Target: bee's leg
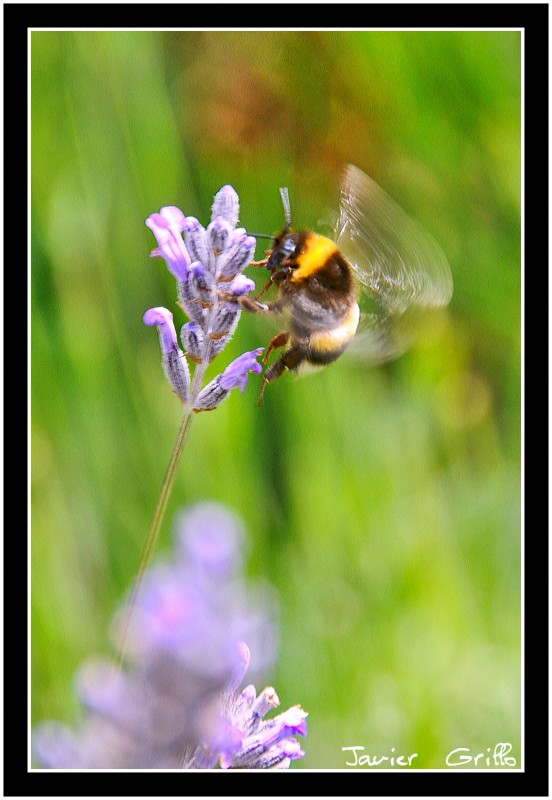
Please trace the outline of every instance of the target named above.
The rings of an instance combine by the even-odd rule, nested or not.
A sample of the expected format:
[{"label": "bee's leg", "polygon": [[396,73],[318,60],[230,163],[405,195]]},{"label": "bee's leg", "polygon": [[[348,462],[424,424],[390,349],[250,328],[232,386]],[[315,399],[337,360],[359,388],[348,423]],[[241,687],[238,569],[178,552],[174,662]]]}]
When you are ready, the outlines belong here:
[{"label": "bee's leg", "polygon": [[285,266],[273,271],[272,272],[268,280],[260,292],[255,296],[257,300],[264,295],[273,284],[279,285],[289,278],[292,270],[289,266]]},{"label": "bee's leg", "polygon": [[273,349],[278,349],[285,346],[289,339],[290,334],[289,331],[283,331],[272,338],[266,350],[262,360],[263,364],[268,364],[269,358],[271,353]]},{"label": "bee's leg", "polygon": [[[275,381],[287,370],[295,370],[306,357],[306,350],[303,344],[299,343],[294,345],[277,361],[265,371],[261,385],[257,406],[262,406],[264,393],[267,384]],[[275,339],[279,339],[278,335]]]},{"label": "bee's leg", "polygon": [[273,303],[265,304],[258,301],[258,300],[247,295],[237,296],[228,291],[217,289],[216,292],[220,300],[220,302],[237,303],[244,309],[251,313],[264,313],[278,309],[272,309]]},{"label": "bee's leg", "polygon": [[253,267],[265,267],[268,263],[269,257],[271,253],[271,249],[264,250],[265,258],[261,260],[249,262],[248,266]]},{"label": "bee's leg", "polygon": [[220,291],[218,292],[222,299],[228,302],[238,302],[243,309],[251,313],[282,313],[282,305],[280,301],[276,301],[267,303],[260,303],[257,298],[253,298],[247,295],[243,295],[238,297],[229,293]]},{"label": "bee's leg", "polygon": [[272,276],[271,276],[266,283],[260,292],[256,295],[255,300],[257,300],[265,294],[273,284],[273,280]]}]

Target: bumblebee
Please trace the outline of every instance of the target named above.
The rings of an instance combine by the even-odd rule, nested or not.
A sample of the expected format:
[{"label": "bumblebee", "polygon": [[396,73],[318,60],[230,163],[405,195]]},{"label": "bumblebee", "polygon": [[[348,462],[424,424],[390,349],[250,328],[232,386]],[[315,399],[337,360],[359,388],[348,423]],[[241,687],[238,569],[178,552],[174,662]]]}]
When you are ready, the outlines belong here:
[{"label": "bumblebee", "polygon": [[[452,295],[453,283],[447,259],[430,234],[403,211],[381,187],[357,167],[349,165],[345,170],[341,186],[340,208],[333,239],[308,230],[296,231],[292,229],[287,189],[281,190],[286,216],[286,227],[274,240],[265,260],[253,264],[266,267],[271,277],[257,298],[241,297],[243,308],[254,313],[284,314],[287,318],[287,328],[270,341],[263,360],[266,366],[273,350],[285,347],[283,355],[265,370],[257,404],[262,405],[266,385],[276,380],[285,372],[300,373],[325,366],[338,359],[348,347],[370,363],[380,363],[400,355],[408,346],[412,337],[412,320],[420,310],[447,305]],[[259,299],[273,284],[278,288],[278,300],[262,304]]]}]

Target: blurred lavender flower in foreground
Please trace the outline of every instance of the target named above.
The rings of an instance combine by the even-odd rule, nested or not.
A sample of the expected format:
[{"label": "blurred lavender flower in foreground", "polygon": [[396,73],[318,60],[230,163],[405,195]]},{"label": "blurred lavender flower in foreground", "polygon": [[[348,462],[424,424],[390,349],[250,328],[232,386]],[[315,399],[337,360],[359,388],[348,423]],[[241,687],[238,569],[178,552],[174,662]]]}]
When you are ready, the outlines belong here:
[{"label": "blurred lavender flower in foreground", "polygon": [[[128,664],[122,671],[108,661],[87,662],[78,674],[78,694],[86,710],[79,728],[74,732],[60,723],[44,722],[34,730],[34,753],[40,765],[54,769],[138,769],[289,768],[291,761],[304,755],[295,736],[307,734],[306,714],[298,705],[265,720],[266,714],[280,704],[274,688],[268,687],[257,695],[254,685],[238,690],[252,659],[251,677],[267,671],[277,657],[275,596],[268,585],[247,586],[242,573],[244,536],[241,520],[221,505],[204,502],[183,513],[178,524],[175,558],[153,567],[145,577],[128,632]],[[115,639],[120,635],[121,617],[115,623]]]},{"label": "blurred lavender flower in foreground", "polygon": [[[150,255],[164,257],[170,271],[177,279],[179,304],[190,320],[182,327],[181,338],[185,353],[179,347],[171,312],[162,307],[150,308],[143,316],[145,324],[158,327],[165,371],[173,390],[185,404],[196,412],[214,409],[227,397],[231,389],[239,386],[243,393],[249,372],[261,373],[263,367],[255,360],[263,353],[263,348],[258,348],[239,357],[202,390],[201,385],[206,368],[215,357],[220,354],[235,332],[241,313],[239,297],[254,290],[255,283],[241,273],[254,256],[255,238],[247,235],[244,228],[236,228],[239,212],[239,198],[234,189],[227,184],[215,196],[212,208],[212,221],[206,229],[193,217],[186,217],[178,207],[167,206],[147,218],[146,224],[155,235],[158,245]],[[193,380],[191,380],[188,360],[196,364]]]}]

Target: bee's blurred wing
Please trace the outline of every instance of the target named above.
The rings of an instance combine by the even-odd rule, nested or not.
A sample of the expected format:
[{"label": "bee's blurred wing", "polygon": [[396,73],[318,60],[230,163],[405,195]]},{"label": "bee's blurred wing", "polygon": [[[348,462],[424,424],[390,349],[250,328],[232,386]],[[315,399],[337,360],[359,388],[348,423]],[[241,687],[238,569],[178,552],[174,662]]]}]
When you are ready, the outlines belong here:
[{"label": "bee's blurred wing", "polygon": [[445,255],[429,233],[403,211],[379,185],[355,166],[350,165],[346,168],[341,190],[340,214],[336,230],[336,243],[350,261],[361,283],[378,298],[391,311],[400,312],[413,304],[423,307],[444,306],[451,300],[453,286],[451,272]]},{"label": "bee's blurred wing", "polygon": [[403,211],[393,199],[374,181],[354,165],[349,165],[345,171],[341,191],[340,215],[336,226],[335,237],[337,244],[351,264],[356,276],[367,296],[369,307],[363,315],[360,328],[352,347],[356,352],[364,351],[364,357],[375,363],[393,358],[406,350],[414,336],[416,316],[421,310],[445,306],[451,299],[453,288],[452,275],[445,255],[429,233]]},{"label": "bee's blurred wing", "polygon": [[411,307],[401,314],[390,315],[382,310],[376,311],[362,312],[357,332],[347,349],[346,354],[369,365],[377,365],[399,357],[408,350],[419,336],[421,331],[427,331],[430,322],[431,309],[426,309],[423,313],[419,308]]}]

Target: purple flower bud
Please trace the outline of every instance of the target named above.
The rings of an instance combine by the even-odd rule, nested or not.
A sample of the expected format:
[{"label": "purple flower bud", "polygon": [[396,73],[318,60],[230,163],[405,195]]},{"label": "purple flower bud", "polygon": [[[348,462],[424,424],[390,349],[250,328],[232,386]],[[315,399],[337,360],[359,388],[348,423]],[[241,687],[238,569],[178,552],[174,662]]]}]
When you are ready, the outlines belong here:
[{"label": "purple flower bud", "polygon": [[233,230],[229,223],[221,216],[217,216],[207,228],[207,235],[212,249],[216,256],[225,250],[228,245]]},{"label": "purple flower bud", "polygon": [[254,350],[243,354],[236,359],[228,366],[220,377],[220,384],[225,389],[231,389],[239,387],[242,393],[244,392],[249,372],[262,373],[262,366],[256,360],[262,353],[265,348],[258,348]]},{"label": "purple flower bud", "polygon": [[235,228],[232,234],[230,245],[232,246],[236,244],[242,240],[247,234],[246,228],[239,227],[241,228]]},{"label": "purple flower bud", "polygon": [[240,296],[251,292],[255,290],[255,282],[243,274],[238,274],[232,281],[229,287],[229,291],[236,296]]},{"label": "purple flower bud", "polygon": [[241,697],[245,703],[248,707],[252,707],[254,702],[256,698],[256,690],[253,684],[249,684],[243,689],[241,693]]},{"label": "purple flower bud", "polygon": [[210,247],[206,232],[204,228],[195,217],[186,217],[185,237],[186,245],[189,253],[193,261],[201,262],[210,272],[213,268],[214,258],[213,253]]},{"label": "purple flower bud", "polygon": [[227,289],[236,296],[236,303],[228,300],[219,306],[211,326],[210,335],[213,341],[210,353],[210,361],[212,361],[224,348],[233,335],[238,324],[241,314],[241,307],[237,299],[240,296],[254,290],[255,286],[254,282],[250,279],[242,275],[237,275]]},{"label": "purple flower bud", "polygon": [[212,220],[219,216],[223,217],[233,229],[236,226],[239,215],[239,199],[237,194],[233,187],[229,185],[224,185],[215,196],[212,208]]},{"label": "purple flower bud", "polygon": [[144,323],[149,326],[157,326],[158,330],[163,358],[163,366],[167,377],[174,391],[185,404],[188,400],[188,396],[190,385],[190,374],[186,359],[178,346],[172,313],[163,307],[157,307],[147,310],[143,316]]},{"label": "purple flower bud", "polygon": [[191,266],[190,270],[191,274],[191,293],[203,303],[211,305],[214,299],[212,294],[214,286],[214,280],[213,276],[205,267],[203,263],[199,262],[195,262]]},{"label": "purple flower bud", "polygon": [[189,271],[186,280],[178,282],[178,291],[180,302],[182,308],[191,320],[195,320],[202,328],[205,323],[207,313],[198,296],[191,271]]},{"label": "purple flower bud", "polygon": [[262,367],[256,360],[262,353],[265,348],[257,348],[256,350],[244,353],[232,362],[221,375],[216,376],[198,395],[194,405],[195,412],[212,410],[219,406],[228,395],[231,390],[239,387],[243,395],[247,381],[249,371],[257,373],[262,372]]},{"label": "purple flower bud", "polygon": [[151,252],[151,256],[160,256],[164,258],[170,271],[180,280],[185,280],[191,260],[181,235],[185,224],[185,218],[183,212],[175,206],[162,207],[159,213],[152,214],[146,220],[146,225],[151,229],[155,236],[159,246]]},{"label": "purple flower bud", "polygon": [[237,303],[224,303],[217,311],[212,325],[210,334],[212,339],[217,340],[224,338],[224,343],[226,344],[235,331],[241,313],[241,309]]},{"label": "purple flower bud", "polygon": [[257,716],[264,717],[268,711],[278,707],[280,702],[275,690],[273,687],[266,687],[253,702],[251,706],[252,713],[256,714]]},{"label": "purple flower bud", "polygon": [[251,261],[255,250],[256,242],[254,237],[243,235],[238,240],[233,247],[229,249],[227,253],[222,254],[219,260],[219,272],[218,277],[222,280],[230,280],[244,269]]},{"label": "purple flower bud", "polygon": [[215,338],[211,338],[211,343],[209,353],[209,364],[223,351],[234,332],[241,315],[239,311],[234,318],[234,325],[228,330],[226,334],[220,336],[220,338],[216,338],[217,334],[215,334]]},{"label": "purple flower bud", "polygon": [[193,408],[194,412],[207,411],[211,411],[218,407],[226,398],[229,394],[229,390],[223,389],[220,384],[220,376],[217,376],[200,391],[194,403]]},{"label": "purple flower bud", "polygon": [[190,321],[183,326],[181,330],[181,339],[187,356],[197,363],[201,363],[203,359],[204,334],[201,326],[194,321]]},{"label": "purple flower bud", "polygon": [[211,346],[209,349],[209,364],[214,361],[217,356],[220,355],[228,343],[230,336],[223,336],[219,339],[211,339]]}]

